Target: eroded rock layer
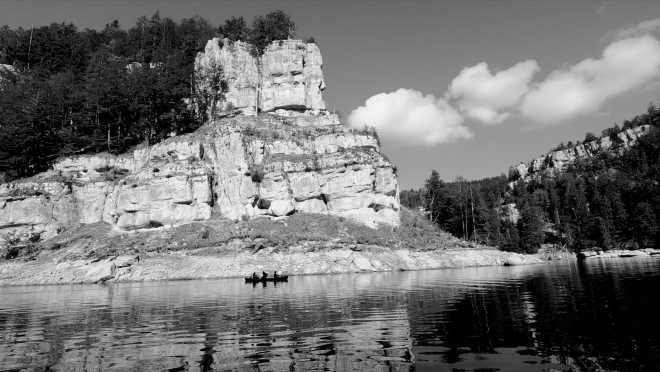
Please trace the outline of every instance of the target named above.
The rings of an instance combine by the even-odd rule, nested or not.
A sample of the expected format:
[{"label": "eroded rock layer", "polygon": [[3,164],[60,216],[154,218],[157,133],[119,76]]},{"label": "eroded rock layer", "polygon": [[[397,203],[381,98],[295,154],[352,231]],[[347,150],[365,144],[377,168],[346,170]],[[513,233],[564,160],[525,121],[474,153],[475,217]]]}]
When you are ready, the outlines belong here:
[{"label": "eroded rock layer", "polygon": [[623,130],[615,135],[611,136],[606,136],[574,146],[564,149],[550,152],[527,163],[522,162],[516,166],[512,167],[510,171],[517,181],[518,178],[526,181],[534,179],[539,179],[543,176],[553,176],[564,170],[571,164],[580,159],[584,159],[592,157],[604,152],[611,152],[617,154],[621,153],[635,144],[639,138],[649,133],[650,125],[643,125],[638,127]]},{"label": "eroded rock layer", "polygon": [[[380,152],[377,138],[373,132],[350,130],[341,125],[303,126],[296,125],[296,119],[267,114],[220,119],[205,125],[193,133],[172,138],[150,147],[143,147],[123,155],[96,154],[63,159],[54,165],[53,169],[28,179],[0,185],[0,246],[49,238],[74,225],[106,221],[122,231],[173,225],[209,219],[214,215],[236,220],[267,216],[279,217],[301,212],[327,214],[346,217],[371,226],[382,224],[396,226],[399,222],[398,186],[395,167]],[[324,118],[310,115],[306,120],[311,122]]]}]

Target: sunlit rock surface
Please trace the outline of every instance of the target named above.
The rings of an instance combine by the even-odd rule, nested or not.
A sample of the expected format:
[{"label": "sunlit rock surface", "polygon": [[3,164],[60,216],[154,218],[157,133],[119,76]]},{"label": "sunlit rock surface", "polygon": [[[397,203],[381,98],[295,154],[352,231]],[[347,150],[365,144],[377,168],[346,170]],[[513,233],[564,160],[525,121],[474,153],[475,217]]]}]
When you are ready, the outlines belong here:
[{"label": "sunlit rock surface", "polygon": [[[347,129],[335,114],[326,111],[322,95],[324,88],[321,53],[317,45],[297,40],[276,41],[267,46],[262,55],[256,57],[250,44],[217,39],[209,40],[203,53],[199,53],[195,62],[196,90],[212,97],[208,123],[193,133],[171,138],[152,146],[143,146],[122,155],[99,154],[70,157],[57,161],[50,170],[30,178],[0,185],[0,248],[48,239],[78,224],[110,223],[118,232],[158,228],[222,217],[236,221],[261,217],[278,218],[297,213],[327,214],[347,218],[373,227],[399,225],[399,190],[395,166],[380,151],[375,131]],[[142,68],[140,64],[130,64],[128,70]]]},{"label": "sunlit rock surface", "polygon": [[[254,57],[251,44],[239,41],[233,42],[227,39],[214,38],[208,42],[203,53],[199,53],[195,62],[195,72],[198,92],[203,92],[208,96],[218,96],[210,104],[209,110],[213,113],[219,113],[235,110],[252,115],[259,111],[267,112],[279,109],[294,109],[300,111],[311,110],[317,112],[326,108],[322,95],[325,85],[322,68],[323,63],[321,54],[317,45],[299,40],[285,40],[275,41],[265,48],[263,55]],[[225,89],[224,94],[217,94],[221,89]]]},{"label": "sunlit rock surface", "polygon": [[5,73],[14,73],[16,72],[15,68],[11,65],[4,64],[0,64],[0,74]]},{"label": "sunlit rock surface", "polygon": [[[77,156],[60,160],[48,171],[30,178],[0,185],[0,244],[7,245],[47,239],[77,224],[87,224],[104,221],[121,230],[131,230],[160,227],[205,220],[219,216],[234,220],[255,218],[260,216],[279,217],[301,212],[327,214],[349,218],[374,227],[380,224],[395,226],[399,224],[399,191],[395,167],[379,151],[379,144],[374,132],[350,130],[341,125],[297,126],[289,117],[266,114],[258,116],[241,116],[216,120],[187,135],[174,137],[152,146],[137,148],[132,152],[116,156],[107,154]],[[310,116],[305,119],[312,123],[320,116]]]},{"label": "sunlit rock surface", "polygon": [[550,152],[527,163],[523,162],[511,168],[510,173],[516,180],[521,179],[525,181],[539,179],[543,176],[553,176],[564,170],[571,164],[580,159],[584,159],[595,156],[604,152],[611,152],[615,154],[619,154],[632,146],[637,142],[639,138],[649,133],[650,125],[642,125],[640,126],[623,130],[616,134],[616,138],[611,138],[607,136],[602,137],[595,140],[583,143],[561,150]]}]

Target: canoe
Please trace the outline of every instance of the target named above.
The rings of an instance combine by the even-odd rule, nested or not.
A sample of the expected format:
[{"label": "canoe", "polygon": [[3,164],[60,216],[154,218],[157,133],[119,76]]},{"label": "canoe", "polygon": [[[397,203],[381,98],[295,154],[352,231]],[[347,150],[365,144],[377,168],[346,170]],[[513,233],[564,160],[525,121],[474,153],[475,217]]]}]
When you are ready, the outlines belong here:
[{"label": "canoe", "polygon": [[269,277],[265,279],[259,278],[254,279],[251,277],[245,277],[245,283],[254,283],[275,282],[288,282],[288,275],[284,275],[286,276],[280,276],[276,278],[272,277]]}]

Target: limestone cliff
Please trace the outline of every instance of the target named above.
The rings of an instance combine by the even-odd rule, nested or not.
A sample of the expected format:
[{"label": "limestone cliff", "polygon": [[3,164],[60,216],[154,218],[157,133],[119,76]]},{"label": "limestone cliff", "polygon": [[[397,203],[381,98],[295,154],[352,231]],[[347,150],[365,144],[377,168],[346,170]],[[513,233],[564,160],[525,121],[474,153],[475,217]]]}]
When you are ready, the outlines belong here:
[{"label": "limestone cliff", "polygon": [[209,122],[193,133],[171,138],[152,146],[144,146],[122,155],[99,154],[62,158],[48,171],[30,178],[0,185],[0,247],[47,239],[78,224],[89,224],[103,221],[124,231],[170,226],[218,218],[245,220],[261,216],[280,217],[298,213],[325,214],[349,218],[372,227],[382,224],[393,226],[399,225],[399,192],[395,166],[381,154],[376,133],[370,130],[357,131],[342,126],[337,116],[324,111],[322,61],[317,45],[295,40],[277,41],[268,46],[261,57],[252,57],[250,44],[212,39],[196,60],[195,72],[198,89],[216,89],[211,85],[219,83],[224,91]]},{"label": "limestone cliff", "polygon": [[49,238],[74,225],[106,221],[122,231],[179,224],[210,219],[214,215],[236,220],[265,216],[283,216],[301,212],[327,214],[346,217],[373,226],[381,223],[396,226],[399,222],[398,186],[395,167],[380,153],[377,138],[373,132],[350,130],[341,125],[303,127],[286,117],[268,114],[255,117],[247,116],[220,119],[207,124],[191,134],[171,138],[153,146],[139,148],[130,153],[115,156],[107,154],[86,155],[62,159],[53,165],[53,169],[28,179],[0,185],[0,244],[12,244]]},{"label": "limestone cliff", "polygon": [[325,89],[322,68],[322,58],[318,45],[298,40],[284,40],[276,41],[267,46],[262,56],[253,56],[251,45],[245,42],[214,38],[207,43],[205,51],[197,56],[195,63],[195,69],[197,85],[196,89],[207,96],[216,98],[209,102],[209,112],[224,112],[235,109],[245,114],[253,115],[257,112],[267,112],[279,109],[312,110],[317,111],[326,109],[321,92]]},{"label": "limestone cliff", "polygon": [[564,149],[550,152],[527,163],[523,162],[511,168],[510,173],[512,180],[520,180],[527,181],[535,179],[539,179],[543,176],[553,176],[564,170],[571,164],[580,159],[584,159],[592,157],[600,153],[607,152],[611,152],[615,154],[619,154],[634,145],[639,138],[649,133],[650,128],[649,124],[623,130],[614,136],[605,136],[592,141],[586,142]]}]

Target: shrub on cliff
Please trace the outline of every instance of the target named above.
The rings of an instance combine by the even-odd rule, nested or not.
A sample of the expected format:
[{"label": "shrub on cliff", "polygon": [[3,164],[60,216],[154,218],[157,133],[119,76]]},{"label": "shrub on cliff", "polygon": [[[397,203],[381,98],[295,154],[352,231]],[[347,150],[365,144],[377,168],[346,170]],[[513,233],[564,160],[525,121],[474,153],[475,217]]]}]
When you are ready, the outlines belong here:
[{"label": "shrub on cliff", "polygon": [[250,30],[243,16],[238,17],[232,17],[226,20],[225,23],[218,28],[219,34],[223,37],[227,38],[232,41],[248,41],[250,36]]},{"label": "shrub on cliff", "polygon": [[256,17],[253,22],[252,28],[250,32],[250,42],[254,45],[253,54],[257,55],[261,55],[268,44],[276,40],[285,40],[295,36],[295,24],[292,20],[289,15],[280,10],[265,14],[267,15]]}]

